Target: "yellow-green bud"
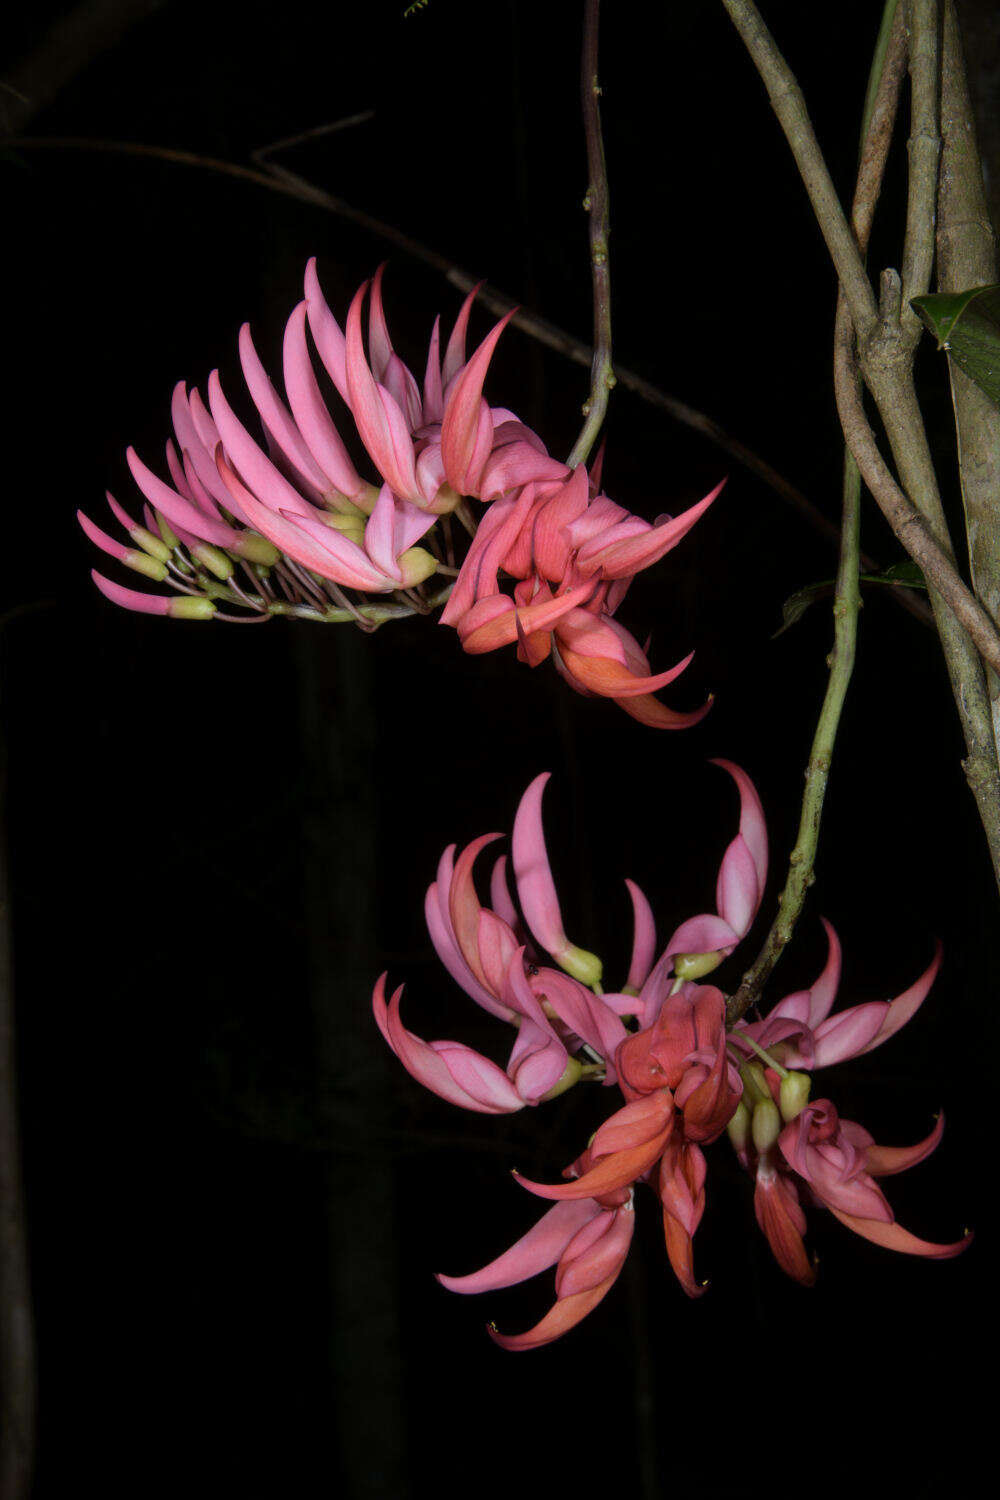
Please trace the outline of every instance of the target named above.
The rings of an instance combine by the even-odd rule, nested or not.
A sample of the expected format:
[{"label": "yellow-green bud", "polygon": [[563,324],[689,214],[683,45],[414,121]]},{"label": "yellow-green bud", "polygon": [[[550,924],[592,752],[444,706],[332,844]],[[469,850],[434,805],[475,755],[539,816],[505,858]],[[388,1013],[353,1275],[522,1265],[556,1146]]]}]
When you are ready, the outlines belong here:
[{"label": "yellow-green bud", "polygon": [[600,983],[603,972],[602,961],[595,955],[574,945],[570,945],[556,958],[561,968],[582,983],[590,987]]},{"label": "yellow-green bud", "polygon": [[180,545],[179,539],[172,530],[166,520],[160,512],[156,511],[155,513],[157,525],[164,543],[171,550],[178,548]]},{"label": "yellow-green bud", "polygon": [[403,582],[406,587],[413,587],[417,586],[435,573],[438,565],[436,560],[430,552],[416,545],[400,554],[398,561],[403,577]]},{"label": "yellow-green bud", "polygon": [[194,559],[221,581],[225,581],[232,576],[234,569],[231,559],[223,552],[211,544],[202,542],[191,549],[191,554]]},{"label": "yellow-green bud", "polygon": [[208,620],[216,613],[215,604],[207,598],[196,596],[185,596],[172,599],[168,613],[171,617],[195,620]]},{"label": "yellow-green bud", "polygon": [[280,551],[271,541],[255,532],[247,531],[239,535],[230,546],[230,550],[252,563],[260,563],[270,566],[275,564],[280,556]]},{"label": "yellow-green bud", "polygon": [[710,973],[722,962],[724,955],[720,952],[709,952],[707,953],[689,953],[673,955],[674,975],[685,980],[696,980]]},{"label": "yellow-green bud", "polygon": [[780,1085],[780,1109],[784,1120],[790,1122],[798,1116],[808,1102],[811,1088],[811,1077],[805,1072],[789,1071],[782,1079]]},{"label": "yellow-green bud", "polygon": [[163,581],[167,575],[167,570],[164,563],[148,555],[145,551],[131,550],[121,559],[127,567],[155,581]]},{"label": "yellow-green bud", "polygon": [[740,1070],[751,1104],[755,1105],[760,1102],[770,1101],[772,1097],[768,1087],[762,1063],[756,1061],[742,1064]]},{"label": "yellow-green bud", "polygon": [[782,1121],[778,1108],[771,1099],[757,1103],[752,1114],[751,1131],[754,1147],[762,1153],[772,1148],[777,1141],[782,1129]]},{"label": "yellow-green bud", "polygon": [[750,1112],[746,1104],[741,1099],[726,1128],[727,1134],[734,1148],[738,1152],[745,1151],[750,1138],[751,1119]]},{"label": "yellow-green bud", "polygon": [[164,563],[168,562],[171,556],[170,549],[163,540],[155,536],[145,527],[137,526],[130,533],[132,540],[144,551],[148,553],[154,558]]},{"label": "yellow-green bud", "polygon": [[446,480],[440,487],[431,505],[427,508],[434,513],[439,515],[451,513],[461,502],[461,497]]},{"label": "yellow-green bud", "polygon": [[362,512],[355,510],[351,513],[329,513],[323,514],[319,517],[326,526],[339,532],[358,545],[362,546],[366,519]]},{"label": "yellow-green bud", "polygon": [[569,1056],[564,1072],[558,1081],[541,1098],[540,1102],[546,1102],[553,1099],[566,1092],[578,1082],[583,1073],[583,1068],[580,1062],[575,1058]]}]

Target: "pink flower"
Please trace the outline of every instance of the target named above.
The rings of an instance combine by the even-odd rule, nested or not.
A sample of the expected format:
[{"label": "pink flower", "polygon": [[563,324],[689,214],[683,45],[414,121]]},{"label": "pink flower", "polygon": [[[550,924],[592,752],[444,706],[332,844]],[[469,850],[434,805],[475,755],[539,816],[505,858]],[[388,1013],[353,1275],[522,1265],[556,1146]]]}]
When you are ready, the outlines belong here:
[{"label": "pink flower", "polygon": [[942,1139],[943,1117],[924,1140],[911,1147],[880,1148],[859,1123],[841,1118],[830,1099],[808,1102],[812,1070],[869,1052],[893,1035],[920,1008],[940,965],[940,945],[932,963],[914,984],[892,1001],[870,1002],[830,1015],[840,974],[840,945],[833,927],[827,922],[828,958],[813,988],[783,998],[761,1022],[738,1021],[728,1037],[731,1048],[751,1060],[761,1048],[774,1067],[750,1061],[742,1069],[754,1092],[743,1097],[751,1106],[734,1142],[742,1162],[755,1176],[755,1206],[759,1222],[782,1269],[804,1284],[812,1284],[815,1274],[804,1245],[806,1223],[800,1200],[826,1208],[850,1229],[869,1240],[900,1252],[940,1259],[957,1255],[971,1242],[971,1233],[952,1243],[923,1241],[899,1225],[875,1178],[904,1170],[927,1157]]},{"label": "pink flower", "polygon": [[832,924],[821,918],[827,936],[828,956],[820,976],[809,990],[795,992],[781,999],[761,1022],[737,1021],[733,1042],[738,1046],[743,1035],[751,1038],[787,1068],[813,1070],[870,1052],[884,1043],[911,1019],[929,992],[940,967],[942,950],[939,944],[928,968],[900,995],[889,1001],[867,1002],[830,1015],[841,975],[841,946]]},{"label": "pink flower", "polygon": [[[342,618],[342,588],[375,595],[416,587],[436,571],[437,558],[416,543],[466,494],[486,497],[531,481],[557,481],[569,471],[546,454],[541,440],[505,409],[487,407],[480,393],[501,323],[467,364],[464,344],[473,295],[465,299],[442,359],[438,324],[433,329],[422,389],[392,347],[383,311],[380,270],[371,285],[367,353],[362,330],[362,307],[368,283],[357,291],[342,332],[323,296],[312,260],[304,278],[306,295],[287,321],[283,350],[284,394],[271,382],[246,325],[240,330],[239,351],[244,380],[261,426],[260,442],[228,403],[217,371],[209,378],[209,407],[181,382],[170,405],[175,438],[167,444],[168,484],[129,450],[128,462],[147,503],[143,529],[111,502],[134,547],[115,541],[83,515],[80,521],[92,541],[117,560],[192,597],[222,599],[264,615],[294,611],[318,618]],[[307,328],[377,476],[375,482],[359,473],[322,394],[307,339]],[[108,598],[150,612],[210,616],[214,609],[172,608],[167,596],[152,596],[155,602],[101,582]],[[233,562],[259,565],[239,582]]]},{"label": "pink flower", "polygon": [[617,1207],[605,1207],[592,1198],[557,1203],[516,1244],[480,1271],[463,1277],[451,1277],[439,1274],[437,1279],[450,1290],[462,1293],[477,1293],[515,1285],[555,1265],[557,1302],[548,1314],[527,1333],[512,1336],[499,1334],[493,1324],[488,1327],[493,1340],[508,1350],[534,1349],[559,1337],[592,1311],[612,1287],[626,1259],[635,1225],[631,1192]]},{"label": "pink flower", "polygon": [[[672,550],[714,499],[721,486],[678,518],[662,517],[653,525],[629,514],[606,496],[592,494],[586,471],[581,465],[559,483],[531,482],[495,501],[481,522],[441,621],[456,626],[465,649],[474,654],[517,643],[519,657],[533,667],[552,654],[558,670],[577,692],[611,697],[636,719],[658,728],[684,728],[700,720],[710,705],[684,715],[668,709],[652,695],[685,670],[691,656],[661,674],[651,675],[645,653],[627,630],[612,619],[634,575]],[[501,570],[517,581],[509,595],[500,587]]]}]

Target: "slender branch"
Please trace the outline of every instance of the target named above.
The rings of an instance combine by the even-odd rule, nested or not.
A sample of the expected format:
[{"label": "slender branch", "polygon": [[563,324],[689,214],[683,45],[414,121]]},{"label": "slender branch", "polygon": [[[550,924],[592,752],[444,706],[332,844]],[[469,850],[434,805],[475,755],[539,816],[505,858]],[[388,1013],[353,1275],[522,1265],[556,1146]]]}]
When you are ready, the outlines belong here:
[{"label": "slender branch", "polygon": [[[402,252],[439,273],[464,294],[478,287],[478,301],[500,317],[518,307],[513,300],[492,289],[436,251],[274,163],[262,171],[233,162],[176,149],[138,143],[70,137],[16,137],[6,142],[11,148],[80,150],[158,160],[221,174],[328,211],[397,247]],[[830,541],[837,543],[840,530],[806,495],[746,445],[729,435],[715,419],[663,391],[633,370],[617,366],[617,382],[647,403],[698,433],[758,478]],[[516,310],[512,324],[533,339],[587,369],[594,359],[591,347],[525,308]],[[925,622],[930,617],[922,601],[905,589],[894,589],[891,597]],[[862,553],[865,571],[880,572],[880,563]]]},{"label": "slender branch", "polygon": [[589,235],[593,306],[594,344],[590,394],[583,408],[586,421],[567,462],[571,468],[586,462],[606,415],[610,390],[615,383],[611,354],[612,343],[609,252],[608,245],[610,231],[608,181],[600,118],[598,66],[599,20],[600,0],[586,0],[581,68],[581,96],[588,165],[588,189],[583,203],[589,215]]},{"label": "slender branch", "polygon": [[835,388],[838,410],[847,443],[858,465],[866,485],[905,550],[918,563],[932,587],[938,592],[986,661],[1000,671],[1000,635],[989,615],[957,574],[951,552],[940,544],[927,521],[896,482],[883,459],[854,378],[835,368]]},{"label": "slender branch", "polygon": [[924,294],[929,289],[934,257],[934,231],[940,149],[938,94],[938,40],[936,0],[909,0],[909,65],[911,80],[911,128],[908,143],[909,168],[906,225],[901,263],[902,297],[901,320],[906,344],[914,349],[921,335],[920,320],[910,306],[911,299]]},{"label": "slender branch", "polygon": [[852,234],[810,122],[801,89],[751,0],[722,0],[766,86],[774,110],[788,140],[849,305],[852,319],[862,338],[866,337],[876,322],[876,303],[859,249]]},{"label": "slender branch", "polygon": [[[941,126],[943,145],[939,185],[937,247],[938,288],[944,292],[955,292],[998,281],[995,237],[987,203],[956,13],[952,0],[945,1],[943,24],[941,82]],[[959,471],[972,581],[978,598],[995,620],[1000,618],[1000,413],[976,384],[948,359],[958,447]],[[1000,741],[1000,677],[992,670],[987,674],[995,736]]]},{"label": "slender branch", "polygon": [[[834,599],[834,648],[830,657],[827,688],[810,752],[799,826],[776,916],[756,960],[727,1004],[727,1018],[732,1025],[757,999],[792,935],[813,878],[826,790],[835,740],[855,660],[860,592],[860,508],[861,476],[849,447],[844,450],[840,555]],[[889,0],[874,54],[862,125],[862,147],[852,213],[852,227],[861,255],[866,250],[883,177],[896,116],[908,49],[899,5]],[[843,290],[839,291],[834,338],[834,366],[858,389],[853,327]]]}]

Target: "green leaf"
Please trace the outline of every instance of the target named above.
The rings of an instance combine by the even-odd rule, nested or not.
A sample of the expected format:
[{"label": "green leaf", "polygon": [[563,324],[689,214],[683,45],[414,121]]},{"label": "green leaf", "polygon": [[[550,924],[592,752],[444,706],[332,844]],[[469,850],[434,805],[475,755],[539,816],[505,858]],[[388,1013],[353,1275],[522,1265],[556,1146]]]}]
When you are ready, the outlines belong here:
[{"label": "green leaf", "polygon": [[836,582],[831,579],[808,585],[786,599],[782,607],[783,624],[771,639],[776,639],[800,619],[810,605],[820,598],[833,594]]},{"label": "green leaf", "polygon": [[990,285],[952,294],[932,294],[914,299],[911,305],[927,328],[937,340],[939,349],[946,350],[957,366],[981,388],[993,404],[1000,408],[1000,285]]},{"label": "green leaf", "polygon": [[919,565],[911,559],[906,559],[891,565],[878,575],[861,574],[862,581],[903,585],[914,588],[926,590],[927,586],[925,578]]},{"label": "green leaf", "polygon": [[[829,579],[806,586],[789,597],[782,606],[783,623],[771,639],[776,639],[800,619],[812,603],[835,592],[835,580]],[[862,584],[875,584],[922,589],[926,590],[927,586],[921,568],[910,559],[904,559],[887,567],[881,574],[860,573],[859,577]]]}]

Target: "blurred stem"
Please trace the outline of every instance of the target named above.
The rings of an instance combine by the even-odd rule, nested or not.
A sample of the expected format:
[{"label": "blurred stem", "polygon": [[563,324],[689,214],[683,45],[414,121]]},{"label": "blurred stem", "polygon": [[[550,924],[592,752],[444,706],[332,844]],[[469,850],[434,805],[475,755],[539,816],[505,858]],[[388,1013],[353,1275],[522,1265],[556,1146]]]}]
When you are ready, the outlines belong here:
[{"label": "blurred stem", "polygon": [[590,395],[583,408],[586,421],[567,462],[571,468],[586,462],[606,415],[610,390],[616,382],[611,360],[612,336],[608,242],[610,231],[607,172],[601,127],[599,98],[601,93],[598,76],[599,16],[600,0],[585,0],[584,30],[581,66],[581,97],[588,165],[588,187],[584,205],[589,215],[589,235],[593,306],[594,343]]},{"label": "blurred stem", "polygon": [[[761,951],[727,1005],[727,1018],[732,1024],[755,1002],[792,934],[812,881],[827,784],[837,731],[855,659],[860,592],[860,473],[850,449],[844,446],[840,555],[833,610],[835,635],[827,688],[810,752],[799,828],[777,914]],[[862,122],[860,162],[852,212],[852,229],[862,257],[867,247],[894,126],[907,52],[901,9],[894,0],[887,0],[872,63]],[[856,388],[859,381],[853,355],[854,335],[845,295],[839,291],[834,342],[836,364],[846,360]]]},{"label": "blurred stem", "polygon": [[[30,1280],[18,1099],[8,878],[4,824],[7,802],[5,747],[0,719],[0,1413],[0,1493],[4,1500],[28,1500],[34,1463],[37,1394],[34,1325]],[[0,622],[0,630],[7,622],[9,615]]]}]

